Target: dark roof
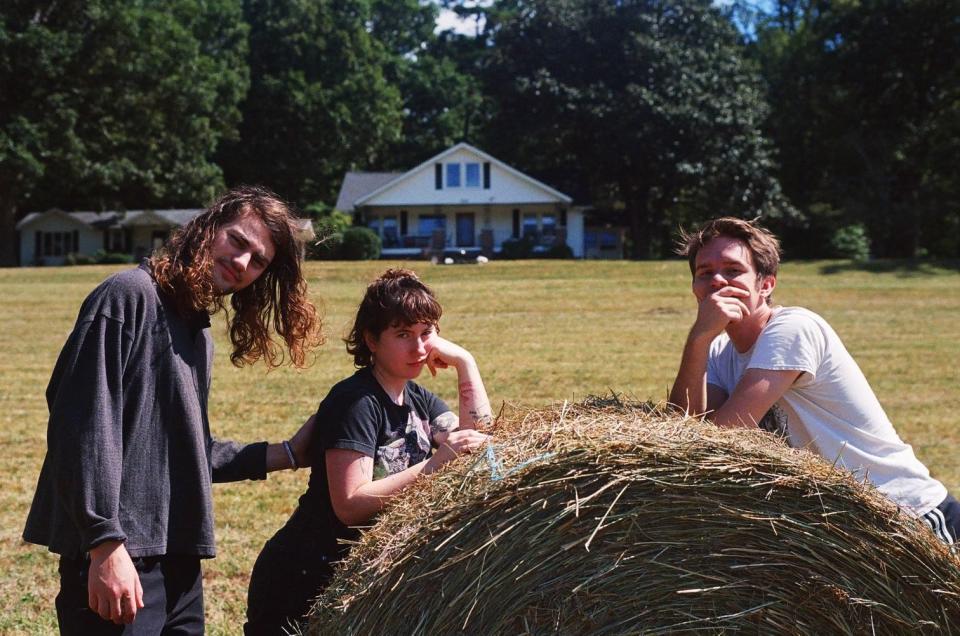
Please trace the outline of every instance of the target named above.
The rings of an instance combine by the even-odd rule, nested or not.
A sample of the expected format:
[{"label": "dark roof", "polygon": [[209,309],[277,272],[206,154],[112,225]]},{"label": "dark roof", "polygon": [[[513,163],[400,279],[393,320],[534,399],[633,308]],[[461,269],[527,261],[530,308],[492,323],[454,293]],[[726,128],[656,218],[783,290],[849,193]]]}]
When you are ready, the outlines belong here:
[{"label": "dark roof", "polygon": [[95,212],[82,211],[78,212],[70,212],[64,213],[88,225],[96,227],[109,227],[115,224],[119,217],[118,213],[113,211],[103,212]]},{"label": "dark roof", "polygon": [[395,172],[347,172],[344,178],[335,207],[339,210],[345,212],[352,212],[354,208],[354,202],[364,196],[383,186],[404,174]]},{"label": "dark roof", "polygon": [[[146,210],[110,211],[99,212],[89,211],[66,212],[56,209],[40,213],[36,212],[28,213],[18,224],[18,229],[50,212],[54,212],[65,215],[88,226],[101,229],[108,228],[120,228],[136,220],[147,212]],[[154,214],[175,226],[182,226],[203,212],[203,209],[171,209],[169,210],[152,210]]]},{"label": "dark roof", "polygon": [[202,209],[165,209],[163,210],[155,210],[156,214],[179,226],[184,225],[205,211]]}]

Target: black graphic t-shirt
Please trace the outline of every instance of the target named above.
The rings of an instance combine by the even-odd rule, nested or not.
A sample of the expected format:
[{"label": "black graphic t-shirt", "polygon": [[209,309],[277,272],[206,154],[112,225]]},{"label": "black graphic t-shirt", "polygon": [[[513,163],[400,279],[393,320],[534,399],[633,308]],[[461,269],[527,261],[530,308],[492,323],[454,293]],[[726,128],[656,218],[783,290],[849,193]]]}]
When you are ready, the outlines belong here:
[{"label": "black graphic t-shirt", "polygon": [[310,515],[316,523],[312,524],[322,536],[316,538],[331,547],[335,546],[337,538],[356,539],[357,531],[343,525],[334,514],[330,500],[325,459],[327,449],[344,449],[356,451],[374,459],[373,480],[399,472],[428,458],[432,450],[431,421],[451,409],[440,399],[412,381],[407,382],[402,406],[395,404],[376,380],[368,366],[335,385],[321,403],[317,411],[316,430],[311,447],[312,470],[308,489],[300,499],[300,510]]}]

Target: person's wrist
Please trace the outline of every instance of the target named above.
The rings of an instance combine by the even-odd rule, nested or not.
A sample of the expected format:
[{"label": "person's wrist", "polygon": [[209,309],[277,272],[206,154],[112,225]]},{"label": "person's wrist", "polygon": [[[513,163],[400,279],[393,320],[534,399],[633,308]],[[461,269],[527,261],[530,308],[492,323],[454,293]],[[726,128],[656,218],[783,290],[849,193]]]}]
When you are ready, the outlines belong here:
[{"label": "person's wrist", "polygon": [[459,373],[465,372],[477,368],[477,364],[471,353],[465,351],[463,355],[458,358],[455,363],[455,367]]},{"label": "person's wrist", "polygon": [[291,469],[295,471],[299,469],[300,465],[293,450],[292,446],[288,440],[283,440],[281,444],[287,456]]},{"label": "person's wrist", "polygon": [[109,557],[117,548],[123,545],[122,541],[112,540],[106,540],[90,548],[89,553],[91,561],[102,561]]},{"label": "person's wrist", "polygon": [[708,345],[725,329],[725,325],[718,327],[715,325],[705,325],[698,322],[693,325],[688,336],[688,341],[692,344],[704,344]]}]

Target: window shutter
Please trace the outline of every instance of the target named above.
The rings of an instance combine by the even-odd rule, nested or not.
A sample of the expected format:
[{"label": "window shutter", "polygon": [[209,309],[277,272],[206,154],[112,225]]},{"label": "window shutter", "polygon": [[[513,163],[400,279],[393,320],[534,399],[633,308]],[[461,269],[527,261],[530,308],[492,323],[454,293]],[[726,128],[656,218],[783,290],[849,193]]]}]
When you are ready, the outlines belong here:
[{"label": "window shutter", "polygon": [[408,212],[405,210],[401,210],[400,215],[400,232],[401,236],[406,236],[408,232]]},{"label": "window shutter", "polygon": [[513,238],[520,238],[520,213],[519,209],[513,209],[512,228],[512,234]]},{"label": "window shutter", "polygon": [[43,256],[43,243],[42,232],[38,230],[39,231],[35,231],[35,236],[34,257],[35,259]]},{"label": "window shutter", "polygon": [[490,162],[484,162],[483,167],[483,189],[490,189],[491,166]]},{"label": "window shutter", "polygon": [[441,190],[443,186],[443,169],[441,163],[437,163],[435,166],[435,190]]},{"label": "window shutter", "polygon": [[566,208],[562,208],[560,212],[560,224],[563,228],[567,226],[567,210]]},{"label": "window shutter", "polygon": [[72,248],[70,251],[77,253],[79,252],[79,233],[77,229],[72,232]]}]

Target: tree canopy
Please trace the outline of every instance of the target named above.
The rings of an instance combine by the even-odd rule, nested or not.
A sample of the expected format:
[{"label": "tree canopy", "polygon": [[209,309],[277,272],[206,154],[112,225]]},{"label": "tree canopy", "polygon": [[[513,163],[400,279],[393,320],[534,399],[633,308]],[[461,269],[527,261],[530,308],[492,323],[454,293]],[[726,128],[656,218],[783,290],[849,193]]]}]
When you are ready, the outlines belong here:
[{"label": "tree canopy", "polygon": [[[318,0],[10,0],[0,5],[0,264],[14,262],[16,220],[30,210],[200,206],[226,185],[261,182],[302,207],[330,208],[346,170],[406,169],[460,140],[469,141],[591,206],[593,218],[630,227],[634,257],[667,256],[675,229],[720,214],[761,216],[781,233],[792,256],[831,256],[853,236],[875,256],[960,256],[960,65],[960,4],[944,0],[776,0],[772,3],[640,0],[497,0],[479,5],[463,0],[356,0],[341,3]],[[435,32],[439,5],[475,21],[473,33]]]},{"label": "tree canopy", "polygon": [[74,208],[186,205],[210,198],[223,183],[221,168],[211,160],[220,140],[233,134],[240,117],[238,105],[247,88],[246,31],[238,3],[228,0],[175,0],[161,4],[140,0],[92,0],[60,2],[9,2],[0,11],[0,178],[5,186],[0,194],[0,261],[13,263],[16,212],[55,206]]},{"label": "tree canopy", "polygon": [[[760,22],[755,50],[769,85],[772,110],[766,127],[784,159],[780,177],[786,192],[800,207],[808,211],[813,235],[832,232],[845,225],[860,224],[868,230],[874,254],[910,257],[924,252],[941,256],[960,256],[960,170],[955,159],[960,156],[960,65],[960,3],[937,0],[867,0],[839,3],[805,0],[779,2],[773,12]],[[824,255],[797,236],[798,247],[814,255]]]},{"label": "tree canopy", "polygon": [[729,20],[707,0],[596,2],[592,0],[516,0],[498,3],[501,11],[493,38],[493,55],[486,70],[487,88],[500,108],[488,127],[488,146],[518,161],[602,205],[622,205],[634,241],[634,256],[647,257],[668,251],[678,221],[720,214],[780,216],[794,211],[778,191],[772,149],[760,130],[767,109],[759,76],[744,57],[739,37]]}]

